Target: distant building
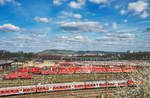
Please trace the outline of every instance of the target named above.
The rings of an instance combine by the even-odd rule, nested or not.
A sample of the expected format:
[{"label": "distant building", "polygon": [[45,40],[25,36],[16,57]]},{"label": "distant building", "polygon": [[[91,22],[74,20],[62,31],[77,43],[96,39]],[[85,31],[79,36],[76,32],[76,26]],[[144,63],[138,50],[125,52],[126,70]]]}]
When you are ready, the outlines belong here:
[{"label": "distant building", "polygon": [[1,60],[0,61],[0,71],[7,71],[11,69],[11,63],[14,61]]},{"label": "distant building", "polygon": [[128,50],[127,53],[133,53],[133,51],[132,50]]},{"label": "distant building", "polygon": [[66,57],[65,60],[68,61],[103,61],[104,60],[105,61],[115,59],[111,57],[107,57],[97,56],[75,56],[73,57]]}]

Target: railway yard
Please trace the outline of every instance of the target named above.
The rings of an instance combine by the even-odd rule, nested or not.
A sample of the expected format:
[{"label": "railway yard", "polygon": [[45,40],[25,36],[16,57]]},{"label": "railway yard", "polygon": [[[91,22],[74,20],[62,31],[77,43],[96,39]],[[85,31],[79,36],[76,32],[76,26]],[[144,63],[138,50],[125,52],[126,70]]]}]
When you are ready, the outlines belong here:
[{"label": "railway yard", "polygon": [[[67,70],[67,71],[68,72],[63,72],[61,71],[66,71],[65,69],[58,69],[59,66],[54,70],[58,72],[54,74],[50,73],[46,74],[42,74],[41,72],[44,70],[41,68],[39,68],[43,70],[40,70],[38,68],[38,72],[33,69],[37,67],[27,67],[26,66],[20,67],[16,70],[16,72],[5,72],[5,74],[1,73],[0,80],[0,88],[12,87],[23,86],[41,85],[48,84],[67,83],[83,82],[94,81],[104,81],[123,80],[130,80],[130,75],[137,72],[145,67],[143,67],[139,66],[139,63],[136,63],[129,65],[128,66],[123,63],[123,64],[119,66],[120,62],[117,66],[117,68],[115,65],[111,66],[111,68],[115,68],[110,71],[110,61],[109,64],[109,68],[108,65],[106,67],[106,62],[102,64],[102,61],[101,64],[103,66],[98,66],[98,69],[102,70],[100,71],[93,71],[93,68],[97,69],[96,68],[92,66],[92,67],[90,65],[90,67],[92,71],[89,72],[87,66],[85,67],[83,63],[82,66],[81,68],[79,73],[71,72]],[[9,96],[4,96],[7,98],[25,98],[29,97],[36,98],[78,98],[101,98],[101,96],[104,96],[105,97],[108,92],[110,98],[115,98],[114,93],[115,92],[118,90],[122,90],[127,88],[128,87],[122,88],[118,87],[116,88],[115,84],[114,84],[113,88],[109,88],[109,86],[105,84],[105,87],[103,88],[95,88],[85,89],[86,87],[81,90],[82,89],[76,90],[70,89],[63,91],[65,90],[59,91],[54,91],[48,92],[46,91],[38,93],[26,94],[17,95]],[[19,78],[13,78],[7,79],[3,78],[9,73],[27,73],[30,75],[32,75],[32,78],[28,79],[24,78],[24,79],[19,76]],[[122,67],[135,67],[134,70],[135,70],[136,67],[136,71],[134,71],[131,69],[132,71],[123,71]],[[62,64],[60,68],[73,68],[72,66],[70,67],[70,65],[63,67],[63,65]],[[30,73],[29,70],[24,70],[24,68],[28,68],[30,69]],[[103,67],[105,67],[105,71],[100,69]],[[121,68],[121,71],[118,71],[118,67]],[[54,71],[52,70],[54,67],[52,67],[51,66],[51,71]],[[23,72],[17,72],[20,71],[20,70]],[[46,69],[46,70],[50,70],[50,69]],[[80,70],[78,69],[77,69],[75,70]],[[75,87],[74,85],[73,89]],[[32,72],[31,70],[32,68]],[[86,71],[87,69],[87,73]],[[107,87],[107,91],[106,89]]]}]

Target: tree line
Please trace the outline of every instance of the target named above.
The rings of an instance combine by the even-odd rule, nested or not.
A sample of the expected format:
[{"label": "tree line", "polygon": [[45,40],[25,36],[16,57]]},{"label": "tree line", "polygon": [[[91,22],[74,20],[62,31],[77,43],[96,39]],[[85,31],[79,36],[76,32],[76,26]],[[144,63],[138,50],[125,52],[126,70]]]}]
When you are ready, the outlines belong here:
[{"label": "tree line", "polygon": [[[101,56],[98,57],[106,58],[110,58],[110,57],[115,60],[150,60],[150,52],[136,52],[134,53],[124,53],[118,54],[120,53],[116,54],[118,53],[114,54],[108,54]],[[11,52],[4,50],[0,50],[0,60],[3,59],[8,59],[6,60],[15,59],[28,60],[35,59],[39,59],[39,54],[38,53],[34,53],[32,52],[26,53],[22,51],[15,52]],[[94,56],[82,56],[85,57],[96,57]],[[44,56],[43,54],[43,60],[46,55]],[[42,60],[42,56],[40,56],[40,57]]]},{"label": "tree line", "polygon": [[30,60],[34,58],[36,58],[36,54],[31,52],[30,53],[26,53],[22,51],[15,52],[11,52],[4,50],[0,50],[0,59],[3,60],[19,60],[17,59],[22,60]]}]

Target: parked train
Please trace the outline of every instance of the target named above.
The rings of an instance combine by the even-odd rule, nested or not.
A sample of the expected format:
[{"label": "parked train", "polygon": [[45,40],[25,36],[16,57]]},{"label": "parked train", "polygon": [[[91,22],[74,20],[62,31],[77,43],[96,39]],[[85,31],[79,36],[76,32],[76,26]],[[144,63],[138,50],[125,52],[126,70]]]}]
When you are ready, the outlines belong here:
[{"label": "parked train", "polygon": [[31,79],[32,77],[33,76],[27,73],[10,73],[6,75],[5,75],[3,79],[19,79],[17,78],[24,79]]},{"label": "parked train", "polygon": [[135,83],[131,80],[113,80],[109,81],[96,81],[84,82],[80,82],[64,83],[49,84],[39,85],[41,84],[37,85],[23,86],[14,87],[0,88],[0,96],[5,96],[9,95],[22,94],[32,93],[43,92],[55,91],[66,90],[72,90],[81,89],[94,88],[98,88],[113,87],[124,87],[133,86],[134,84]]},{"label": "parked train", "polygon": [[58,73],[60,74],[75,73],[104,73],[108,72],[110,73],[125,72],[137,72],[137,71],[136,67],[103,67],[91,66],[87,66],[77,67],[79,66],[71,67],[66,67],[59,66],[55,67],[52,67],[48,69],[41,69],[38,67],[25,67],[21,69],[18,69],[18,72],[31,72],[35,73],[48,74],[54,74]]}]

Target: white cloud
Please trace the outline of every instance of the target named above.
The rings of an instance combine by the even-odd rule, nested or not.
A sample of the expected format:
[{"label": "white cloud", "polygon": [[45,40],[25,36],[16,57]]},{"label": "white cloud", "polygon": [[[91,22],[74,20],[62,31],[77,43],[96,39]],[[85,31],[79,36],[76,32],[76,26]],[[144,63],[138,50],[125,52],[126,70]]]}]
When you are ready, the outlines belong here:
[{"label": "white cloud", "polygon": [[79,14],[75,14],[73,15],[75,18],[79,18],[79,19],[83,17]]},{"label": "white cloud", "polygon": [[123,15],[125,14],[125,10],[122,9],[120,12],[122,16]]},{"label": "white cloud", "polygon": [[117,9],[121,7],[119,5],[115,5],[115,6],[113,7]]},{"label": "white cloud", "polygon": [[23,5],[21,3],[14,0],[0,0],[0,5],[3,6],[7,4],[8,3],[19,6]]},{"label": "white cloud", "polygon": [[112,25],[113,29],[117,29],[117,27],[118,27],[116,22],[113,22]]},{"label": "white cloud", "polygon": [[136,35],[135,34],[127,33],[120,33],[120,35],[119,33],[117,37],[122,38],[126,38],[131,39],[135,38]]},{"label": "white cloud", "polygon": [[129,21],[126,19],[123,21],[126,23]]},{"label": "white cloud", "polygon": [[118,32],[114,33],[109,33],[105,36],[99,37],[95,40],[100,41],[118,41],[116,42],[121,41],[134,41],[136,36],[135,34],[127,33],[121,33]]},{"label": "white cloud", "polygon": [[80,8],[85,4],[86,0],[77,0],[77,2],[73,1],[70,2],[69,5],[71,8],[79,9]]},{"label": "white cloud", "polygon": [[148,17],[148,13],[145,11],[139,16],[144,19]]},{"label": "white cloud", "polygon": [[22,30],[20,28],[14,25],[10,24],[3,24],[5,25],[1,25],[0,28],[0,32],[16,32]]},{"label": "white cloud", "polygon": [[58,6],[63,4],[63,3],[67,1],[68,0],[53,0],[53,4],[58,5]]},{"label": "white cloud", "polygon": [[63,31],[66,32],[90,32],[99,33],[106,32],[108,31],[104,30],[103,26],[98,22],[88,21],[84,21],[86,22],[62,22],[58,23]]},{"label": "white cloud", "polygon": [[0,5],[4,5],[5,3],[5,1],[4,0],[0,0]]},{"label": "white cloud", "polygon": [[142,1],[138,1],[136,2],[132,2],[128,4],[128,10],[136,12],[135,13],[135,14],[139,13],[147,9],[147,8],[149,4],[146,2]]},{"label": "white cloud", "polygon": [[48,23],[52,21],[52,19],[43,17],[39,17],[37,16],[33,19],[37,22],[41,22]]},{"label": "white cloud", "polygon": [[116,38],[107,36],[104,36],[96,38],[97,41],[115,41],[119,39]]},{"label": "white cloud", "polygon": [[68,16],[80,19],[81,17],[82,19],[82,15],[80,14],[73,14],[72,12],[68,12],[62,11],[62,14]]},{"label": "white cloud", "polygon": [[92,40],[88,38],[90,37],[86,36],[83,36],[79,34],[74,34],[72,35],[68,35],[56,36],[56,39],[62,42],[64,41],[65,42],[69,42],[70,44],[76,42],[77,43],[86,42],[90,42]]},{"label": "white cloud", "polygon": [[108,1],[106,0],[88,0],[91,2],[99,4],[102,3],[106,3]]},{"label": "white cloud", "polygon": [[53,3],[56,5],[61,5],[63,3],[59,0],[53,0]]}]

